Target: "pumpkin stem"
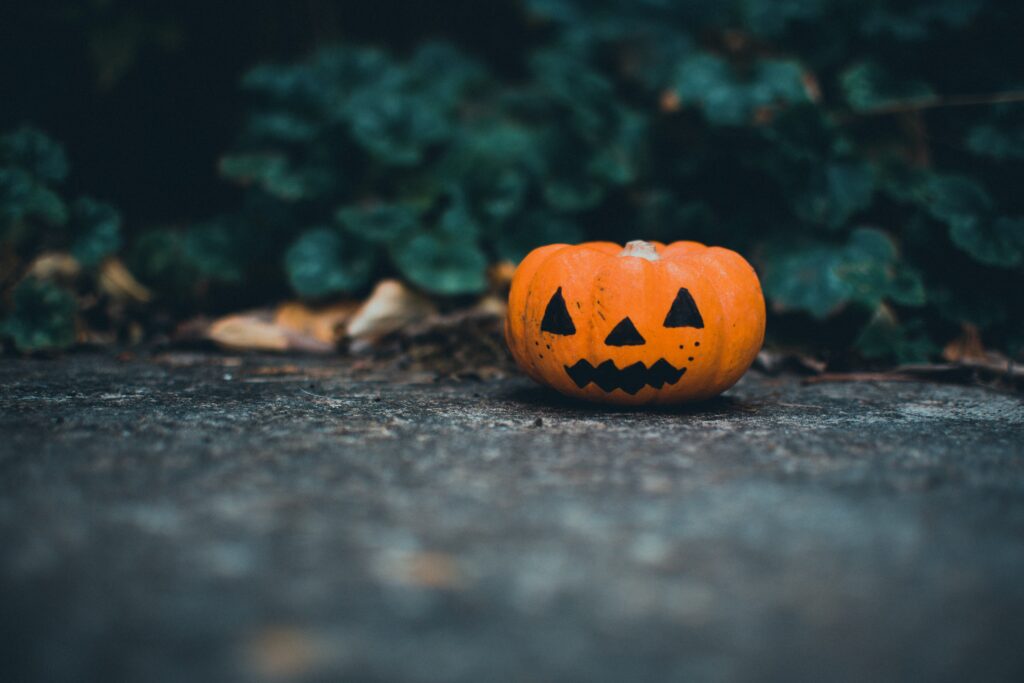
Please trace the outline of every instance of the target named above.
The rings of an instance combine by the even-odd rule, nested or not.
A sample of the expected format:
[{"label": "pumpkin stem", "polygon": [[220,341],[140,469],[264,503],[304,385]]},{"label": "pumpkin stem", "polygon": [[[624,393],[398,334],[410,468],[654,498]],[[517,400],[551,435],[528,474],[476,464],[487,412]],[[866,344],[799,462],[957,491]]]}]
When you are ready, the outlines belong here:
[{"label": "pumpkin stem", "polygon": [[653,261],[660,260],[660,256],[657,252],[654,245],[649,242],[642,240],[636,240],[626,243],[624,250],[618,255],[621,257],[635,257]]}]

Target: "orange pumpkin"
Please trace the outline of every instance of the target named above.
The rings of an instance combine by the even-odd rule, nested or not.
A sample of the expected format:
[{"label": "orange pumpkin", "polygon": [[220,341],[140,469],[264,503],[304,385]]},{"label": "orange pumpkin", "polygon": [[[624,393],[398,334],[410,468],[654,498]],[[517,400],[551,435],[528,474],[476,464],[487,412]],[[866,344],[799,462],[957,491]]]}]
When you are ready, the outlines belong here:
[{"label": "orange pumpkin", "polygon": [[765,328],[765,305],[758,277],[747,261],[733,251],[692,242],[667,244],[633,241],[624,247],[604,241],[577,245],[555,244],[534,249],[519,265],[512,280],[505,330],[506,340],[518,365],[532,378],[567,395],[595,401],[623,404],[672,403],[705,399],[719,394],[734,384],[750,366],[762,345]]}]

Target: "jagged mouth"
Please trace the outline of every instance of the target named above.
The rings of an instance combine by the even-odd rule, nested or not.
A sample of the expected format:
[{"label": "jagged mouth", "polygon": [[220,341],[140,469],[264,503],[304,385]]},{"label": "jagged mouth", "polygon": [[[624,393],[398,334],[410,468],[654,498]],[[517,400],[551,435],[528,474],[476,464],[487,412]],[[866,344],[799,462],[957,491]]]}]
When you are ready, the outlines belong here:
[{"label": "jagged mouth", "polygon": [[661,389],[665,384],[672,385],[679,381],[687,368],[676,368],[662,358],[648,368],[640,361],[619,370],[612,361],[608,360],[595,367],[585,360],[581,360],[572,366],[564,366],[567,373],[581,390],[592,382],[606,392],[619,389],[630,395],[635,394],[645,386]]}]

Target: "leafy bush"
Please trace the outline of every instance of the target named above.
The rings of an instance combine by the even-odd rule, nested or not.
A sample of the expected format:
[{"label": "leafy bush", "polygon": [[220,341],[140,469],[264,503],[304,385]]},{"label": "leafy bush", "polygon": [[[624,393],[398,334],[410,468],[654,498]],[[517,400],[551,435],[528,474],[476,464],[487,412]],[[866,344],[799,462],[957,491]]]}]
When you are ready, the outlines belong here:
[{"label": "leafy bush", "polygon": [[[239,138],[220,162],[221,175],[246,189],[238,211],[183,230],[162,230],[144,235],[130,249],[132,268],[147,281],[186,307],[212,287],[278,297],[286,286],[312,300],[363,291],[378,277],[395,273],[422,289],[446,297],[484,291],[488,263],[518,259],[539,243],[588,239],[694,239],[736,248],[756,263],[773,313],[769,334],[817,347],[854,348],[862,357],[904,361],[926,358],[968,326],[979,329],[987,344],[1019,353],[1024,345],[1024,199],[1017,186],[1024,170],[1024,82],[1008,56],[1016,54],[1024,5],[990,0],[730,0],[523,0],[522,23],[528,36],[512,66],[490,64],[447,43],[431,42],[400,50],[346,44],[321,50],[300,63],[257,65],[241,81],[250,109]],[[37,225],[65,225],[73,212],[48,189],[67,169],[53,157],[38,167],[23,161],[0,173],[2,193],[0,216],[26,215]],[[96,211],[80,208],[90,219],[94,254],[106,254],[116,242]],[[89,262],[99,258],[84,247],[74,251]]]},{"label": "leafy bush", "polygon": [[121,247],[121,217],[111,206],[88,197],[80,197],[70,202],[60,194],[59,187],[65,181],[69,168],[63,148],[37,129],[26,126],[0,136],[0,288],[8,291],[6,316],[0,315],[0,336],[9,337],[18,350],[29,352],[65,348],[74,341],[77,301],[72,291],[52,281],[22,276],[33,254],[52,249],[66,249],[75,257],[74,268],[95,271],[103,260]]}]

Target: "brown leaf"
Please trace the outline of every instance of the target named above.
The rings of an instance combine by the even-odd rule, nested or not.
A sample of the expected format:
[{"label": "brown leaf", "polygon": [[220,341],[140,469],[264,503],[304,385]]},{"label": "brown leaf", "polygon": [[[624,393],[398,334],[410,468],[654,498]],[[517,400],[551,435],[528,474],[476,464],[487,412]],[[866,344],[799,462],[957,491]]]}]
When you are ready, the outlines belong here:
[{"label": "brown leaf", "polygon": [[500,261],[489,268],[488,273],[488,279],[492,289],[501,292],[507,291],[516,270],[517,266],[510,261]]},{"label": "brown leaf", "polygon": [[474,309],[482,314],[495,316],[504,319],[507,313],[507,301],[505,298],[493,295],[489,295],[480,299],[477,303]]},{"label": "brown leaf", "polygon": [[344,334],[344,325],[352,316],[360,305],[356,302],[343,302],[316,308],[311,308],[299,302],[289,302],[279,306],[274,315],[275,324],[298,334],[308,336],[320,342],[333,345],[337,343]]},{"label": "brown leaf", "polygon": [[962,335],[948,343],[941,354],[945,360],[964,366],[983,369],[996,373],[1014,374],[1014,365],[1011,359],[1005,355],[996,351],[985,349],[979,331],[976,326],[964,323]]},{"label": "brown leaf", "polygon": [[328,353],[335,350],[335,344],[331,342],[324,342],[308,334],[299,332],[277,323],[269,310],[229,315],[213,322],[206,331],[205,337],[225,348],[235,350],[268,351],[294,351],[314,353]]},{"label": "brown leaf", "polygon": [[224,317],[212,323],[207,331],[207,337],[227,349],[240,350],[284,351],[289,349],[289,339],[286,331],[277,325],[252,314],[237,314]]},{"label": "brown leaf", "polygon": [[70,280],[78,276],[81,270],[80,264],[72,255],[66,252],[44,252],[35,258],[29,266],[25,275],[45,280],[54,279]]},{"label": "brown leaf", "polygon": [[153,297],[152,292],[138,281],[121,261],[116,258],[109,258],[101,264],[98,280],[98,286],[101,291],[116,300],[143,303],[149,302]]},{"label": "brown leaf", "polygon": [[348,336],[358,339],[368,339],[380,337],[422,320],[436,312],[434,304],[426,297],[409,289],[397,280],[382,280],[375,288],[370,296],[348,322],[346,332]]},{"label": "brown leaf", "polygon": [[963,334],[949,342],[943,350],[942,356],[945,360],[957,363],[984,360],[987,355],[981,339],[980,332],[976,326],[969,324],[963,324]]}]

